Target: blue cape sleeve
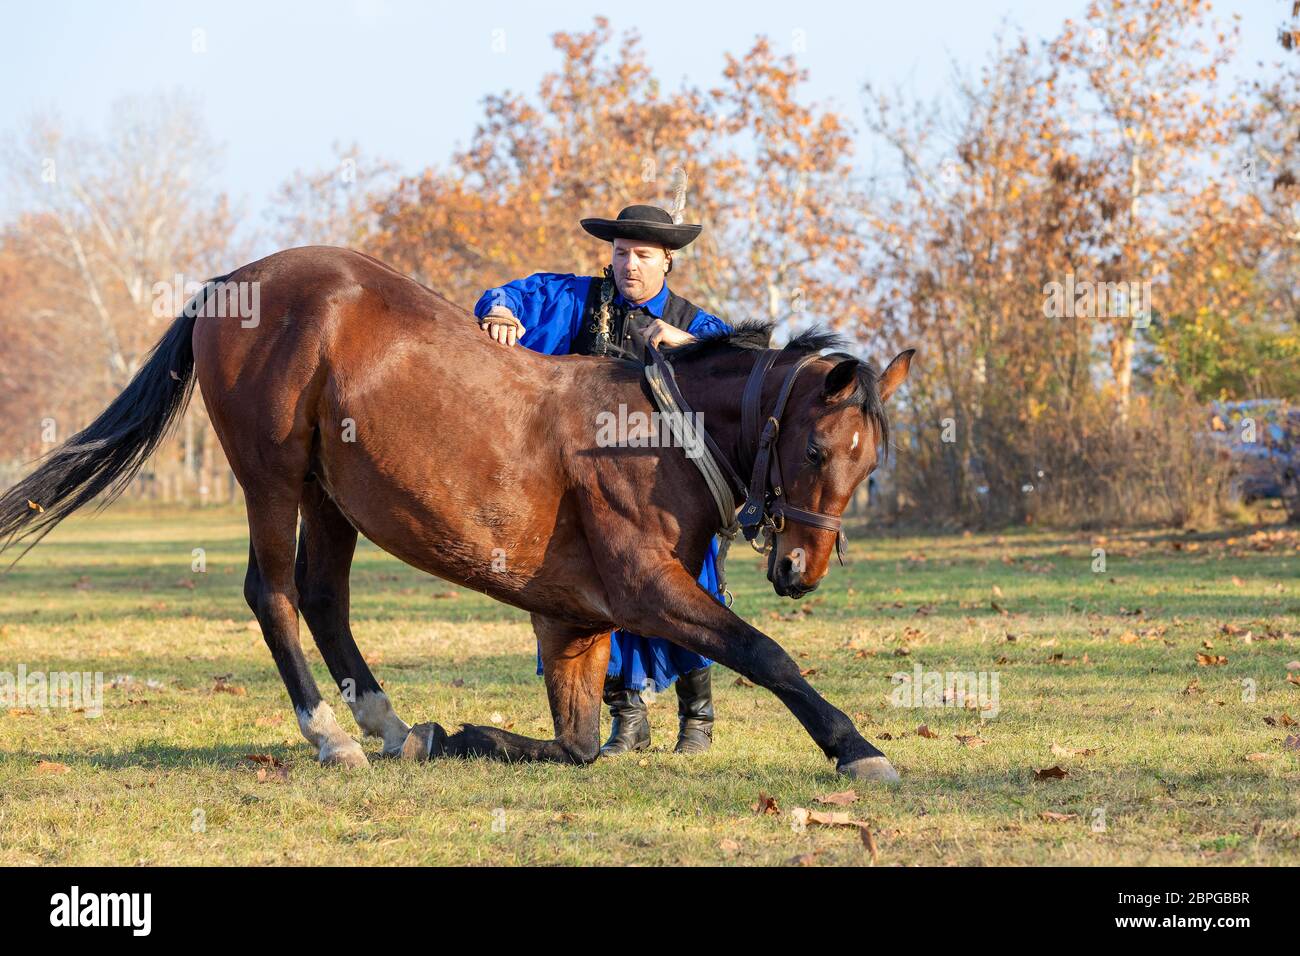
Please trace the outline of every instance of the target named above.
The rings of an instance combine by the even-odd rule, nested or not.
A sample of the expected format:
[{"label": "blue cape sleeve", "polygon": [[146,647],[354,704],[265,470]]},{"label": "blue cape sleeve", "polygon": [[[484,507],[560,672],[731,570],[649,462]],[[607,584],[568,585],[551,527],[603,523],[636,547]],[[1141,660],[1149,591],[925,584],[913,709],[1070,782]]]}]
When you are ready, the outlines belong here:
[{"label": "blue cape sleeve", "polygon": [[519,343],[536,352],[553,355],[567,354],[578,325],[591,281],[591,277],[568,274],[538,273],[485,291],[474,307],[475,316],[481,318],[495,305],[503,305],[524,325],[525,332]]},{"label": "blue cape sleeve", "polygon": [[710,338],[727,334],[733,329],[728,323],[700,309],[686,330],[697,338]]}]

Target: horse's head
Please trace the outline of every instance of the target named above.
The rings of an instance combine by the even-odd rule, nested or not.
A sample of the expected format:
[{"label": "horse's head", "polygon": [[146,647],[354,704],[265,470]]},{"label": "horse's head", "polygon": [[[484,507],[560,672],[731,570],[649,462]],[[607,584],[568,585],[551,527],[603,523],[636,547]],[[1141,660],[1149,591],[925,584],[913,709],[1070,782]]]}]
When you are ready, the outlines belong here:
[{"label": "horse's head", "polygon": [[[809,365],[799,375],[781,423],[777,455],[787,484],[780,494],[791,507],[835,517],[841,516],[858,486],[871,474],[888,445],[888,425],[884,404],[906,378],[915,349],[900,352],[880,375],[864,362],[843,354],[826,355]],[[767,577],[779,595],[799,598],[815,589],[827,572],[838,532],[787,519],[769,554]]]}]

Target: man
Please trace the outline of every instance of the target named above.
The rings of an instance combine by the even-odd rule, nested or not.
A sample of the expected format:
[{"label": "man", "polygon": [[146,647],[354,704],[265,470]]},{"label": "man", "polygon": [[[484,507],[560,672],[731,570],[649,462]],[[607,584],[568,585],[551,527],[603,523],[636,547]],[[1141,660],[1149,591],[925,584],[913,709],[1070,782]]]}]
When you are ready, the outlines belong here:
[{"label": "man", "polygon": [[[641,341],[670,346],[727,332],[730,326],[670,291],[664,279],[671,272],[673,253],[696,239],[702,226],[676,223],[666,210],[647,205],[631,205],[621,211],[616,220],[589,218],[580,223],[589,234],[611,243],[611,262],[602,277],[541,273],[485,291],[473,310],[487,336],[504,346],[520,345],[545,354],[635,355]],[[680,729],[674,752],[698,753],[711,746],[714,717],[709,659],[683,650],[660,638],[648,638],[615,630],[611,636],[611,655],[603,694],[614,721],[610,737],[600,751],[604,757],[647,748],[651,742],[648,713],[640,692],[651,684],[660,692],[676,680]],[[715,539],[699,576],[699,584],[718,598]]]}]

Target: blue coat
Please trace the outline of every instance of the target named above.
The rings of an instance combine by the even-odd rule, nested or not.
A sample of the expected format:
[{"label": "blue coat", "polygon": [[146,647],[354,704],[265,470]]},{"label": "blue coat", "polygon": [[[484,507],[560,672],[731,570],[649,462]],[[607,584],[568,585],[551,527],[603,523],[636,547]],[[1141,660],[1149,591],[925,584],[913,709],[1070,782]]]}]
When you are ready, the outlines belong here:
[{"label": "blue coat", "polygon": [[[551,355],[568,354],[577,332],[593,277],[550,273],[538,273],[483,292],[473,311],[480,319],[495,305],[505,306],[526,328],[519,343],[534,351]],[[651,685],[662,692],[680,675],[710,665],[712,661],[659,638],[645,637],[616,629],[611,635],[611,651],[608,675],[621,677],[626,687],[641,690]],[[698,339],[727,333],[731,326],[700,309],[689,324],[687,331]],[[710,544],[698,582],[720,601],[716,562],[718,546],[716,537]],[[667,284],[643,306],[652,316],[661,317],[668,298]],[[537,673],[543,672],[539,653]],[[623,302],[619,293],[614,302]]]}]

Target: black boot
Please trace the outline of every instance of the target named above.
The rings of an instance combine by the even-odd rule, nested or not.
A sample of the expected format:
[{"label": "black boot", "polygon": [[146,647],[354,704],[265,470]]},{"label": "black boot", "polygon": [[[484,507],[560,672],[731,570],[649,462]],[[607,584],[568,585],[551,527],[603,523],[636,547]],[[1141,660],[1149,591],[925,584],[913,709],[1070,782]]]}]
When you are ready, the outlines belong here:
[{"label": "black boot", "polygon": [[613,719],[610,737],[600,750],[600,756],[613,756],[632,751],[644,750],[650,746],[650,729],[647,709],[639,691],[623,687],[622,677],[607,677],[605,681],[603,699],[609,707]]},{"label": "black boot", "polygon": [[677,681],[679,724],[679,733],[674,752],[687,754],[698,753],[708,750],[712,742],[714,715],[711,688],[711,667],[706,666],[683,675]]}]

